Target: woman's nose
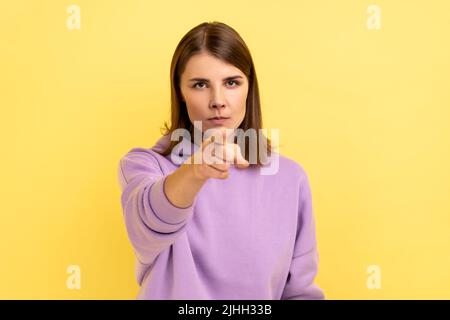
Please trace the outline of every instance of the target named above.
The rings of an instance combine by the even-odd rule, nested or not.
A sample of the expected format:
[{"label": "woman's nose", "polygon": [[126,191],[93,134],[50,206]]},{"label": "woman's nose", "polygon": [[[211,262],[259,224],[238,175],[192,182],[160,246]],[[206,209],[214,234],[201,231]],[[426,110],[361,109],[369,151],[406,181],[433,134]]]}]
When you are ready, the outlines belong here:
[{"label": "woman's nose", "polygon": [[220,109],[225,107],[225,104],[221,103],[214,103],[210,106],[214,109]]},{"label": "woman's nose", "polygon": [[225,100],[223,96],[223,94],[220,89],[216,89],[218,90],[214,91],[213,95],[211,98],[211,105],[210,103],[211,108],[221,109],[221,108],[225,107]]}]

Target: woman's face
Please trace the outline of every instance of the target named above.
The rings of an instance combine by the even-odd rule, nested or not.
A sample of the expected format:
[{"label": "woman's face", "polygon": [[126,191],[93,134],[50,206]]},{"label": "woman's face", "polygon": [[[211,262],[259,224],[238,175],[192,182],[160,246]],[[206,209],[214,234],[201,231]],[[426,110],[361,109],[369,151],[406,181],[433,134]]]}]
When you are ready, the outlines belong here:
[{"label": "woman's face", "polygon": [[[244,74],[236,67],[206,53],[202,53],[192,56],[189,60],[181,76],[180,87],[183,101],[185,101],[187,107],[187,111],[191,122],[198,121],[202,121],[202,131],[219,126],[234,129],[238,128],[244,118],[246,110],[246,104],[248,89],[248,80]],[[222,117],[225,119],[214,120],[213,117]]]}]

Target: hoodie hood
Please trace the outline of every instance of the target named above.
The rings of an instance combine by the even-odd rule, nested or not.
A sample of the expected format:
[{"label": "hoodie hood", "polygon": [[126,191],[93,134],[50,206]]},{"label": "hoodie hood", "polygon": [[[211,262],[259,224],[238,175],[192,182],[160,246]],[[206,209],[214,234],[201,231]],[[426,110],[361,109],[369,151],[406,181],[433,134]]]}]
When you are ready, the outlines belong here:
[{"label": "hoodie hood", "polygon": [[[182,136],[180,142],[174,146],[173,150],[172,150],[171,154],[165,156],[169,159],[176,165],[180,165],[184,162],[194,153],[201,147],[196,144],[192,143],[188,137]],[[165,135],[160,137],[155,144],[151,149],[158,153],[163,152],[171,142],[170,135]]]}]

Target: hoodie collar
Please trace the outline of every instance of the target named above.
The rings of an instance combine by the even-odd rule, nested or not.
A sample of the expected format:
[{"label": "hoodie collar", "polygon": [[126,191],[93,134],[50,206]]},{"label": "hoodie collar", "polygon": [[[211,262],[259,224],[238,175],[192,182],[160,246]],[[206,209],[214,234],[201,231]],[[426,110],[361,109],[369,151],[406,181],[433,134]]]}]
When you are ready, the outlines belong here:
[{"label": "hoodie collar", "polygon": [[[171,153],[166,156],[169,159],[176,165],[179,166],[184,162],[194,153],[200,148],[200,146],[191,142],[189,138],[185,135],[181,137],[181,141],[175,145]],[[158,139],[155,145],[151,149],[159,153],[165,150],[170,143],[170,135],[164,135]]]}]

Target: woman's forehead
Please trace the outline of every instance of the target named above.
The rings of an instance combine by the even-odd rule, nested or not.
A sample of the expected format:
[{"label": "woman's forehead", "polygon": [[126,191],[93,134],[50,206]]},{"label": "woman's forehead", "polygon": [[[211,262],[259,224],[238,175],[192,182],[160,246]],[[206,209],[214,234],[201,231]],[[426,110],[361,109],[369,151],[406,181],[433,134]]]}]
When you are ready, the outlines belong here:
[{"label": "woman's forehead", "polygon": [[231,64],[225,62],[215,57],[205,54],[200,55],[196,55],[190,58],[188,62],[184,71],[184,76],[191,78],[221,79],[224,79],[231,76],[238,75],[244,76],[243,74],[238,68]]}]

